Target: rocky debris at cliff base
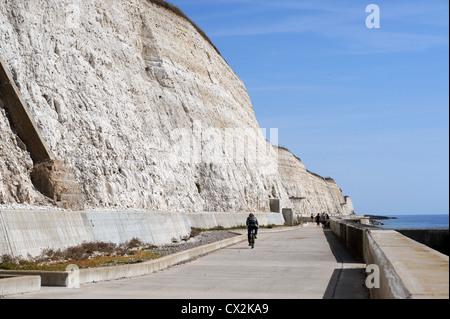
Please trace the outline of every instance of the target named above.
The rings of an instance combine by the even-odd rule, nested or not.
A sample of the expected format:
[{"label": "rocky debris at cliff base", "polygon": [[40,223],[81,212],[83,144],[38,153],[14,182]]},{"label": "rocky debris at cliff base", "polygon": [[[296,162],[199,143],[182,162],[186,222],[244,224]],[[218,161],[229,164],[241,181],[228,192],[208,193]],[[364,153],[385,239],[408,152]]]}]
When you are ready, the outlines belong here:
[{"label": "rocky debris at cliff base", "polygon": [[375,215],[364,215],[365,217],[369,217],[369,222],[370,220],[371,225],[380,226],[378,225],[383,225],[385,224],[379,221],[380,220],[397,219],[396,217],[391,217]]},{"label": "rocky debris at cliff base", "polygon": [[41,205],[41,206],[24,203],[22,204],[10,203],[12,204],[0,204],[0,210],[15,210],[19,211],[23,210],[27,210],[50,211],[67,211],[69,210],[52,205]]}]

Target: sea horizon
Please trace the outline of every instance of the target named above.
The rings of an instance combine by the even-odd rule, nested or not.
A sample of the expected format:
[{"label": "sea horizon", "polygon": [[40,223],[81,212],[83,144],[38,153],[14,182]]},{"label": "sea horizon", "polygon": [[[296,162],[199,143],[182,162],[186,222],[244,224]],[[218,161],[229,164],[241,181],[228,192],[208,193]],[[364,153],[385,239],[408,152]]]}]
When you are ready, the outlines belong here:
[{"label": "sea horizon", "polygon": [[377,220],[383,225],[376,225],[383,228],[398,229],[405,229],[409,228],[422,229],[445,228],[449,228],[449,213],[445,214],[367,214],[372,215],[387,217],[390,219],[383,219]]}]

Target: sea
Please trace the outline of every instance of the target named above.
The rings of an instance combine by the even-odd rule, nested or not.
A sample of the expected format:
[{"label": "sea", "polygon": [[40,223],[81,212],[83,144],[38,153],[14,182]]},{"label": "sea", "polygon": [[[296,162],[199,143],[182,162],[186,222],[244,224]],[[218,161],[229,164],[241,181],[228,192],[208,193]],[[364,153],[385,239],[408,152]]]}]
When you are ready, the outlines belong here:
[{"label": "sea", "polygon": [[419,228],[423,229],[440,228],[449,228],[449,214],[426,214],[406,215],[382,215],[388,217],[394,217],[397,219],[383,219],[377,220],[384,225],[376,225],[379,227],[393,229],[398,229]]}]

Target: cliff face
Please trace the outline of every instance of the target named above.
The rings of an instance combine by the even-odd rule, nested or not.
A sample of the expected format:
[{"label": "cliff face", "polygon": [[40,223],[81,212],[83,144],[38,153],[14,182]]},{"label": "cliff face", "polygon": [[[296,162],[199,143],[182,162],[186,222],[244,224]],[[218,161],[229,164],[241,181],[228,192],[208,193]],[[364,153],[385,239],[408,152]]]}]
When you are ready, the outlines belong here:
[{"label": "cliff face", "polygon": [[347,215],[353,213],[353,206],[349,198],[344,197],[341,190],[338,186],[335,181],[329,178],[324,178],[307,170],[301,160],[295,156],[285,148],[280,148],[276,147],[278,150],[278,164],[280,177],[289,197],[295,212],[310,215],[311,213],[315,214],[325,212],[333,214],[343,214]]},{"label": "cliff face", "polygon": [[29,173],[33,166],[33,162],[28,153],[24,144],[17,137],[13,132],[9,123],[1,96],[0,97],[0,185],[0,204],[5,203],[20,203],[41,204],[45,201],[42,195],[34,189],[29,176]]},{"label": "cliff face", "polygon": [[[257,123],[249,97],[243,83],[218,53],[189,22],[170,11],[143,0],[115,1],[51,1],[0,0],[0,54],[9,70],[43,137],[56,158],[63,159],[72,168],[81,187],[87,208],[138,208],[175,211],[268,211],[270,198],[281,198],[286,207],[297,205],[288,198],[303,192],[311,201],[304,209],[316,210],[317,202],[324,202],[321,194],[334,186],[309,178],[296,185],[295,181],[286,181],[286,174],[279,174],[276,151],[266,141]],[[44,197],[33,188],[29,175],[33,163],[10,127],[4,105],[0,102],[0,203],[41,203]],[[342,197],[340,193],[325,200],[324,207],[335,207]],[[300,169],[299,176],[308,175]]]}]

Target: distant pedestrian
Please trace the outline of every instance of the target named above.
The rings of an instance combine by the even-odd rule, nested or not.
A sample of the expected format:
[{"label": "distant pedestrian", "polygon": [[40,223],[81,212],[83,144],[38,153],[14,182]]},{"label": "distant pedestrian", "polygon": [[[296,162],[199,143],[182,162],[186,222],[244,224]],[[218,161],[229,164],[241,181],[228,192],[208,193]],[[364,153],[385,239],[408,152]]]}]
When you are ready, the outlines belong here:
[{"label": "distant pedestrian", "polygon": [[314,215],[315,214],[311,213],[311,222],[314,222]]},{"label": "distant pedestrian", "polygon": [[320,227],[320,215],[318,212],[315,218],[315,222],[316,220],[317,227]]}]

